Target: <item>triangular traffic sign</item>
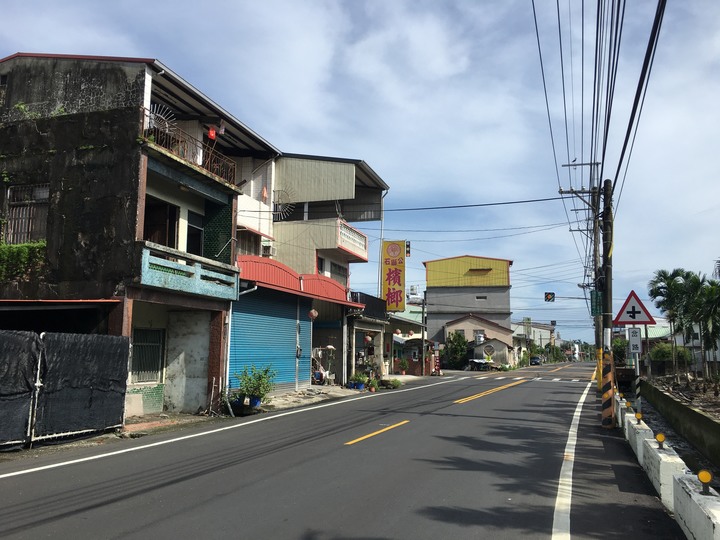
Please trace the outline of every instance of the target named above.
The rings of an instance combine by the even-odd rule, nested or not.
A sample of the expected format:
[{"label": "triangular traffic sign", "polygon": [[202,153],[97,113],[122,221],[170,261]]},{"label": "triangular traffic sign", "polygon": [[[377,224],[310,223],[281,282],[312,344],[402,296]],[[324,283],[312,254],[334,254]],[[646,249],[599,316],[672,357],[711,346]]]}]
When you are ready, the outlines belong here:
[{"label": "triangular traffic sign", "polygon": [[656,324],[654,319],[650,314],[638,297],[634,291],[631,291],[626,301],[613,322],[614,325],[629,325],[634,324],[641,325]]}]

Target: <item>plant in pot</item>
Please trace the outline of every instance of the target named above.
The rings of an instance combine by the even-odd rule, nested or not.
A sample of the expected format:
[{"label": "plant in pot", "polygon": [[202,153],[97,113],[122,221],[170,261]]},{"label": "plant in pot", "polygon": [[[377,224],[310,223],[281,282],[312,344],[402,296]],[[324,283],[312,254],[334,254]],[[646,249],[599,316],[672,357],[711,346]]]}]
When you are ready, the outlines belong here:
[{"label": "plant in pot", "polygon": [[377,379],[373,378],[368,381],[368,390],[371,392],[375,392],[377,391],[379,387],[379,383]]},{"label": "plant in pot", "polygon": [[262,368],[258,368],[252,364],[249,368],[246,366],[241,373],[235,375],[239,382],[239,392],[249,397],[251,408],[259,407],[262,402],[266,400],[267,396],[274,388],[274,380],[276,373],[269,365]]},{"label": "plant in pot", "polygon": [[409,367],[409,364],[407,360],[408,359],[402,358],[399,363],[399,368],[401,372],[402,375],[405,375]]},{"label": "plant in pot", "polygon": [[365,385],[368,381],[368,377],[364,374],[359,372],[355,372],[350,378],[350,382],[354,383],[354,388],[360,390],[364,390]]}]

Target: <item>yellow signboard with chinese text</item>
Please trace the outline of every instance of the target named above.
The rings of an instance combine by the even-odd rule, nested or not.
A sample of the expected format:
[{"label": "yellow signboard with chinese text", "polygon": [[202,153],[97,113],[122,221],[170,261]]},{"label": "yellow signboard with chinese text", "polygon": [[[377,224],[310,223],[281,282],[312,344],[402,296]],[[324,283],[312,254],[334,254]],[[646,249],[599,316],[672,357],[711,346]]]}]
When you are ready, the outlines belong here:
[{"label": "yellow signboard with chinese text", "polygon": [[392,312],[405,311],[405,269],[406,241],[383,241],[382,246],[381,260],[382,298],[386,300],[387,311]]}]

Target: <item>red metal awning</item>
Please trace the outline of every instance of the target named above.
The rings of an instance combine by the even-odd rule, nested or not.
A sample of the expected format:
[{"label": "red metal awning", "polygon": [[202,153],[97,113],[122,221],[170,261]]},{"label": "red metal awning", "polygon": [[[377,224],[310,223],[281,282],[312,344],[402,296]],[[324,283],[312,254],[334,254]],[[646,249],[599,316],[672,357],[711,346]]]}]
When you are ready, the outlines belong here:
[{"label": "red metal awning", "polygon": [[280,262],[264,257],[243,255],[237,257],[237,264],[240,270],[240,281],[252,281],[261,287],[268,288],[306,297],[357,308],[363,308],[365,304],[348,301],[347,291],[340,283],[325,276],[313,274],[300,274]]}]

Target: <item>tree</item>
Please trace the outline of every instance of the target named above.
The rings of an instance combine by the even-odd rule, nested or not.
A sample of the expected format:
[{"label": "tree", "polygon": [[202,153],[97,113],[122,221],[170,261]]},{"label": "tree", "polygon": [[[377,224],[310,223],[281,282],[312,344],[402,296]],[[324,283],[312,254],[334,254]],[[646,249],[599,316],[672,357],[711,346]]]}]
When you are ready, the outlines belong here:
[{"label": "tree", "polygon": [[465,367],[467,358],[468,342],[464,335],[457,332],[452,332],[448,337],[445,344],[444,353],[446,364],[451,369],[461,369]]},{"label": "tree", "polygon": [[671,345],[666,343],[656,343],[650,351],[649,355],[651,360],[660,362],[661,361],[665,362],[673,360],[673,353]]},{"label": "tree", "polygon": [[718,340],[720,340],[720,281],[712,279],[708,281],[703,297],[703,311],[707,325],[706,346],[712,350],[715,373],[709,373],[706,375],[716,377],[719,375],[718,370],[718,360],[717,356],[718,346]]},{"label": "tree", "polygon": [[616,364],[622,365],[626,363],[626,360],[628,344],[627,340],[620,338],[616,338],[612,340],[612,347],[613,357]]},{"label": "tree", "polygon": [[545,352],[547,361],[552,362],[561,362],[565,360],[565,356],[561,348],[555,345],[546,344],[545,348]]},{"label": "tree", "polygon": [[[700,335],[703,335],[704,325],[702,314],[701,298],[703,290],[707,282],[706,276],[689,271],[685,271],[680,280],[682,291],[678,313],[678,329],[681,333],[684,347],[688,342],[692,345],[694,339],[695,327],[698,326]],[[684,364],[686,379],[689,385],[689,369],[687,359]],[[702,338],[700,342],[701,348],[701,357],[704,357]]]},{"label": "tree", "polygon": [[678,268],[670,272],[666,270],[660,270],[656,271],[653,278],[648,285],[648,291],[650,298],[652,298],[656,307],[665,315],[670,325],[671,336],[674,336],[671,345],[673,370],[677,377],[678,369],[674,338],[675,332],[675,326],[678,321],[680,311],[682,310],[682,300],[683,290],[682,279],[686,272],[684,269]]}]

